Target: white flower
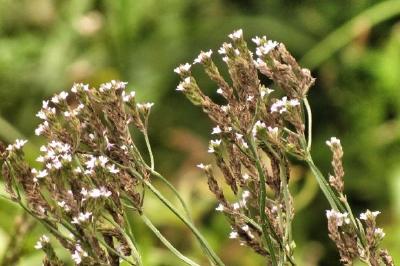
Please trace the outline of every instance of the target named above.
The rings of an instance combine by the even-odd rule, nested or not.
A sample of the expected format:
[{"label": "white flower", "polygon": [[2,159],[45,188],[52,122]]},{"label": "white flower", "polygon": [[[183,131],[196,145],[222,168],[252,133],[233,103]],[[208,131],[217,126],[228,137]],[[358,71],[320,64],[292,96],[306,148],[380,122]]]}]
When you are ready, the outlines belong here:
[{"label": "white flower", "polygon": [[374,233],[378,238],[382,239],[385,235],[385,233],[384,233],[382,228],[375,228]]},{"label": "white flower", "polygon": [[223,90],[220,88],[218,88],[216,92],[217,92],[217,94],[223,95]]},{"label": "white flower", "polygon": [[27,142],[27,140],[17,139],[16,140],[16,141],[14,145],[17,150],[21,149]]},{"label": "white flower", "polygon": [[237,203],[235,203],[232,205],[234,210],[238,210],[240,208],[240,204],[236,202]]},{"label": "white flower", "polygon": [[112,193],[104,187],[100,187],[100,189],[96,188],[89,191],[90,192],[82,191],[81,190],[81,194],[84,193],[88,194],[90,196],[88,197],[95,198],[103,197],[107,198],[110,197]]},{"label": "white flower", "polygon": [[263,86],[262,88],[261,86],[260,92],[261,98],[265,98],[263,97],[267,96],[273,92],[275,90],[273,90],[269,88],[267,88]]},{"label": "white flower", "polygon": [[250,192],[248,190],[244,190],[246,191],[243,191],[242,198],[248,198],[250,196]]},{"label": "white flower", "polygon": [[211,58],[212,52],[212,50],[207,51],[209,52],[203,52],[202,50],[198,57],[194,60],[194,64],[198,63],[202,63],[206,61],[206,60]]},{"label": "white flower", "polygon": [[251,102],[254,98],[254,96],[253,95],[249,95],[246,100],[246,101]]},{"label": "white flower", "polygon": [[222,132],[221,128],[217,125],[218,126],[214,127],[211,133],[212,134],[218,134],[222,133]]},{"label": "white flower", "polygon": [[224,211],[224,206],[220,203],[215,209],[215,210],[220,212]]},{"label": "white flower", "polygon": [[[42,170],[40,170],[36,173],[34,173],[36,178],[40,179],[45,177],[49,174],[48,173],[46,169]],[[31,170],[34,171],[34,169]]]},{"label": "white flower", "polygon": [[122,93],[122,98],[124,102],[129,102],[131,99],[135,97],[135,93],[136,92],[132,91],[128,94],[124,93],[126,92],[124,90]]},{"label": "white flower", "polygon": [[223,45],[218,51],[219,54],[227,54],[227,50],[230,49],[232,49],[232,44],[230,43],[224,43]]},{"label": "white flower", "polygon": [[244,174],[242,175],[244,176],[242,176],[244,180],[247,180],[251,177],[246,173]]},{"label": "white flower", "polygon": [[235,231],[231,231],[233,232],[230,232],[229,238],[231,239],[235,239],[239,236],[237,232]]},{"label": "white flower", "polygon": [[64,100],[67,98],[68,94],[67,92],[63,91],[58,95],[59,97],[59,99]]},{"label": "white flower", "polygon": [[259,131],[266,129],[266,126],[264,122],[258,120],[254,125],[252,131],[253,136],[256,136]]},{"label": "white flower", "polygon": [[98,157],[99,163],[100,161],[100,165],[103,167],[105,167],[106,163],[108,162],[108,158],[104,156],[103,157],[102,155]]},{"label": "white flower", "polygon": [[178,74],[182,74],[181,73],[190,71],[191,65],[188,63],[184,63],[186,64],[181,65],[178,67],[174,69],[174,72]]},{"label": "white flower", "polygon": [[87,212],[83,213],[81,211],[77,217],[73,217],[73,219],[71,223],[76,224],[81,224],[79,223],[84,222],[88,220],[92,215],[92,213],[91,212]]},{"label": "white flower", "polygon": [[218,140],[211,140],[210,143],[208,151],[209,153],[213,153],[215,152],[215,148],[218,148],[221,144],[222,140],[220,139],[216,139]]},{"label": "white flower", "polygon": [[39,136],[42,135],[45,130],[49,127],[49,123],[46,121],[45,121],[41,124],[39,124],[38,128],[35,129],[35,135]]},{"label": "white flower", "polygon": [[119,173],[120,172],[119,168],[118,170],[114,164],[112,164],[106,168],[108,169],[110,173],[115,174]]},{"label": "white flower", "polygon": [[300,102],[296,99],[294,99],[288,100],[286,96],[281,99],[275,102],[271,107],[271,111],[272,113],[277,112],[281,113],[287,112],[287,108],[290,107],[294,107],[300,105]]},{"label": "white flower", "polygon": [[45,236],[47,235],[42,235],[37,242],[34,247],[36,248],[34,249],[42,249],[46,243],[49,243],[50,241],[49,237]]},{"label": "white flower", "polygon": [[36,117],[38,117],[43,120],[46,120],[47,118],[47,116],[44,111],[40,110],[42,111],[39,111],[36,115]]},{"label": "white flower", "polygon": [[267,55],[268,53],[279,45],[279,43],[275,41],[268,40],[267,42],[262,45],[257,47],[256,50],[256,54],[259,56]]},{"label": "white flower", "polygon": [[267,42],[266,36],[262,36],[261,38],[257,36],[254,38],[252,38],[252,41],[258,46],[259,46],[263,43]]},{"label": "white flower", "polygon": [[343,213],[341,213],[332,209],[333,210],[328,210],[326,211],[326,215],[329,220],[333,219],[336,223],[336,226],[341,226],[344,224],[350,224],[350,219],[347,212]]},{"label": "white flower", "polygon": [[183,85],[181,84],[183,83],[179,83],[176,89],[176,91],[185,91],[185,89]]},{"label": "white flower", "polygon": [[230,110],[230,106],[228,105],[223,105],[222,107],[221,105],[221,110],[226,113]]},{"label": "white flower", "polygon": [[335,137],[331,137],[331,139],[327,141],[326,140],[326,144],[330,147],[334,146],[335,145],[340,145],[340,140]]},{"label": "white flower", "polygon": [[243,34],[243,33],[242,29],[240,29],[233,32],[233,33],[228,35],[228,37],[232,39],[232,40],[236,40],[242,38]]},{"label": "white flower", "polygon": [[197,167],[201,169],[205,169],[206,167],[207,166],[202,163],[198,164]]},{"label": "white flower", "polygon": [[83,250],[79,244],[78,243],[75,247],[75,251],[74,252],[71,256],[72,256],[72,258],[76,264],[80,264],[82,261],[82,257],[86,257],[88,256],[87,252]]},{"label": "white flower", "polygon": [[372,212],[369,210],[368,210],[365,212],[360,214],[360,219],[363,220],[367,220],[368,218],[375,219],[380,213],[380,211],[376,211]]}]

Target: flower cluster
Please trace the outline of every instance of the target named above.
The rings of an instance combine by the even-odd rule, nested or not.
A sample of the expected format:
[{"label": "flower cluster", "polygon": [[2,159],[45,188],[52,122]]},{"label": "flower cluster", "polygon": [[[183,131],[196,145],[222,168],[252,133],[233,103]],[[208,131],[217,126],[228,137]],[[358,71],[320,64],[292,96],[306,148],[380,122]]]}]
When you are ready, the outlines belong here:
[{"label": "flower cluster", "polygon": [[[270,40],[265,37],[256,37],[251,40],[256,44],[255,54],[249,50],[243,36],[243,30],[238,30],[229,35],[232,42],[223,44],[218,52],[223,56],[222,60],[227,66],[232,84],[228,83],[222,75],[212,57],[212,51],[202,52],[194,62],[202,65],[206,74],[218,87],[216,92],[226,100],[223,105],[218,104],[203,93],[191,71],[192,64],[186,63],[174,70],[182,79],[177,88],[181,92],[195,105],[199,105],[215,124],[211,134],[217,135],[218,139],[210,141],[208,152],[213,154],[225,181],[237,198],[234,202],[228,201],[223,190],[213,173],[212,166],[201,164],[197,165],[207,174],[209,188],[219,202],[215,210],[222,213],[228,218],[232,231],[229,238],[238,240],[266,258],[270,265],[294,264],[293,251],[295,245],[291,232],[291,224],[294,217],[293,202],[289,187],[291,167],[289,159],[294,157],[305,162],[309,165],[332,208],[327,212],[329,235],[337,245],[343,262],[350,263],[356,258],[360,258],[375,266],[375,254],[379,254],[381,260],[385,263],[391,259],[387,251],[377,249],[378,239],[383,237],[383,230],[374,227],[370,217],[365,228],[360,228],[361,222],[355,219],[343,193],[343,180],[344,172],[342,164],[343,151],[339,139],[333,138],[327,142],[333,153],[333,172],[328,183],[313,162],[310,152],[311,146],[311,113],[307,98],[307,93],[314,82],[309,70],[301,68],[282,43]],[[273,82],[274,91],[262,84],[258,73],[263,74]],[[371,241],[363,233],[363,229],[367,232],[371,229]],[[276,96],[284,94],[282,98],[273,97],[277,90]],[[305,118],[309,119],[307,132]]]},{"label": "flower cluster", "polygon": [[[74,84],[70,92],[61,92],[47,101],[43,101],[42,109],[36,115],[42,122],[35,131],[36,135],[43,135],[48,143],[40,147],[40,155],[36,160],[40,166],[33,169],[26,161],[22,150],[26,140],[17,140],[1,153],[3,174],[8,192],[13,200],[25,208],[46,227],[63,246],[69,250],[75,263],[85,265],[115,265],[120,257],[131,256],[133,247],[121,228],[126,228],[123,204],[128,203],[130,207],[138,212],[142,212],[143,196],[141,181],[149,179],[150,173],[147,166],[129,134],[129,127],[132,123],[142,132],[146,130],[148,117],[152,103],[136,104],[134,92],[125,92],[126,82],[112,81],[101,85],[98,89],[82,84]],[[46,252],[45,265],[52,265],[59,261],[51,246],[49,238],[43,235],[34,247]],[[116,247],[125,252],[115,255]],[[133,169],[136,175],[126,169]]]}]

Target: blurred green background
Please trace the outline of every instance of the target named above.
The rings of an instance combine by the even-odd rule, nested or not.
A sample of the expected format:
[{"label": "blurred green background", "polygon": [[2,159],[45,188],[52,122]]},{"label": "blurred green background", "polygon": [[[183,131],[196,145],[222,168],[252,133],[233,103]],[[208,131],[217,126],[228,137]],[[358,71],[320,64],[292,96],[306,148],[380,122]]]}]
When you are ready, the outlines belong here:
[{"label": "blurred green background", "polygon": [[[198,226],[228,265],[263,265],[262,260],[246,248],[228,239],[230,229],[224,218],[214,212],[215,201],[207,189],[205,177],[195,168],[196,163],[212,161],[206,150],[211,125],[204,114],[174,90],[179,80],[172,69],[181,63],[193,60],[201,49],[218,49],[229,33],[238,28],[243,28],[247,40],[256,35],[263,35],[285,43],[288,48],[317,78],[316,84],[310,91],[310,100],[314,115],[313,155],[325,174],[330,171],[330,153],[324,143],[331,135],[341,138],[345,153],[346,192],[357,214],[367,208],[383,211],[378,221],[387,234],[383,245],[391,250],[395,260],[400,261],[400,140],[400,1],[344,0],[328,1],[246,0],[73,0],[69,1],[33,0],[0,0],[0,139],[7,142],[24,135],[31,143],[26,149],[29,159],[33,161],[37,153],[34,149],[44,141],[32,135],[33,130],[39,122],[35,115],[44,99],[61,90],[69,89],[74,81],[82,81],[95,86],[111,79],[129,81],[129,88],[137,92],[139,100],[155,102],[150,131],[158,169],[173,181],[189,204]],[[292,174],[291,185],[297,202],[294,235],[298,247],[295,255],[300,265],[339,265],[336,250],[327,235],[325,212],[328,205],[319,191],[314,180],[304,165],[296,165]],[[185,253],[201,261],[201,251],[183,225],[155,200],[148,196],[145,210],[166,236]],[[146,265],[181,265],[138,220],[132,217],[139,244]],[[22,212],[14,205],[0,198],[0,257],[8,252],[7,247],[10,237],[15,231],[14,218]],[[32,247],[44,229],[35,225],[22,243],[22,254],[19,265],[41,265],[42,253]],[[204,78],[199,81],[208,95],[215,96],[216,87]],[[60,255],[69,260],[69,255],[60,249]]]}]

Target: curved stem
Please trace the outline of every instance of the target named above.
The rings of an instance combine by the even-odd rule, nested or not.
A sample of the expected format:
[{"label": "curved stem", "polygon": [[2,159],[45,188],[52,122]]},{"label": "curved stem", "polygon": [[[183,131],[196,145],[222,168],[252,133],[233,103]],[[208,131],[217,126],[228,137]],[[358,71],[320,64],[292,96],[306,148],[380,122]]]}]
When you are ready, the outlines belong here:
[{"label": "curved stem", "polygon": [[150,159],[151,169],[153,172],[154,168],[154,158],[151,147],[147,132],[147,131],[146,129],[143,133],[146,145],[149,155]]},{"label": "curved stem", "polygon": [[363,32],[366,27],[370,28],[399,14],[400,12],[400,1],[396,0],[390,0],[388,1],[382,1],[365,10],[358,15],[352,18],[334,31],[307,52],[300,61],[301,64],[306,66],[311,69],[315,68]]},{"label": "curved stem", "polygon": [[110,219],[104,215],[103,214],[103,218],[109,222],[120,231],[120,232],[127,240],[133,252],[134,257],[138,264],[139,265],[143,265],[141,259],[140,253],[138,252],[137,248],[132,242],[133,235],[130,234],[130,226],[128,229],[128,233],[125,232],[123,228],[111,219]]},{"label": "curved stem", "polygon": [[192,220],[189,209],[188,208],[182,197],[180,195],[176,188],[163,176],[159,173],[153,170],[151,170],[151,173],[161,179],[161,181],[165,183],[173,192],[178,199],[184,210],[187,216],[190,220]]},{"label": "curved stem", "polygon": [[147,225],[160,240],[172,253],[187,264],[193,266],[200,266],[200,265],[191,260],[178,251],[168,240],[164,237],[152,223],[144,214],[140,215],[140,216],[145,224]]},{"label": "curved stem", "polygon": [[272,240],[268,231],[268,226],[270,229],[272,233],[273,229],[271,228],[271,224],[265,212],[266,202],[266,182],[263,170],[261,165],[259,159],[256,149],[254,145],[254,142],[250,140],[250,147],[252,152],[255,159],[256,167],[258,171],[260,180],[260,185],[259,208],[259,214],[261,218],[262,222],[261,227],[262,227],[263,235],[267,243],[270,255],[271,255],[272,265],[276,266],[278,265],[273,245]]},{"label": "curved stem", "polygon": [[205,239],[193,224],[184,216],[177,211],[176,207],[163,196],[150,182],[142,178],[141,175],[131,168],[127,168],[128,171],[133,175],[138,178],[142,180],[148,188],[152,191],[154,195],[159,198],[161,202],[181,220],[193,233],[196,237],[200,243],[205,249],[215,265],[221,266],[225,265],[224,264],[212,249],[208,243]]},{"label": "curved stem", "polygon": [[312,113],[311,108],[308,101],[308,100],[306,96],[303,100],[307,113],[307,117],[308,121],[307,122],[308,128],[307,149],[310,153],[312,142]]}]

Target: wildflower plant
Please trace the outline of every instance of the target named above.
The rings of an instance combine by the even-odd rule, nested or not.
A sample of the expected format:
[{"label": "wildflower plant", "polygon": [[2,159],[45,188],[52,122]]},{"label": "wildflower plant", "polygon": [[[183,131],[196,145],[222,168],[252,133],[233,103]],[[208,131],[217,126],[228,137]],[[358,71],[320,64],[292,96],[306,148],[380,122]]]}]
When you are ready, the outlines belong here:
[{"label": "wildflower plant", "polygon": [[[209,188],[219,202],[215,209],[225,215],[232,229],[229,238],[237,239],[263,257],[267,265],[296,265],[294,251],[296,246],[292,233],[292,224],[295,214],[293,199],[289,187],[292,159],[303,161],[309,166],[330,206],[326,212],[329,236],[337,247],[342,264],[350,265],[358,258],[369,265],[395,265],[387,250],[378,247],[385,234],[376,224],[377,211],[366,211],[356,218],[348,202],[344,190],[343,150],[339,140],[333,137],[327,143],[333,154],[332,164],[333,173],[326,179],[314,163],[311,155],[312,119],[307,93],[314,81],[309,69],[301,68],[282,43],[258,37],[252,39],[256,46],[255,55],[250,51],[241,29],[229,35],[231,42],[223,44],[218,51],[227,67],[232,83],[227,82],[212,59],[213,51],[201,52],[193,64],[202,65],[209,78],[218,85],[217,93],[226,101],[224,105],[217,104],[204,94],[191,72],[192,64],[185,63],[174,70],[182,79],[177,88],[195,105],[200,106],[215,124],[207,151],[213,155],[227,185],[235,197],[235,201],[230,201],[210,165],[197,165],[206,173]],[[178,251],[158,230],[147,216],[143,206],[145,191],[149,190],[175,215],[185,224],[199,243],[210,264],[220,266],[224,264],[194,225],[187,207],[172,184],[156,170],[148,133],[148,126],[152,103],[137,103],[135,93],[126,91],[126,82],[112,81],[94,89],[82,83],[74,84],[69,92],[62,92],[44,102],[37,115],[42,121],[35,131],[36,135],[45,137],[47,143],[40,147],[40,155],[36,160],[41,167],[31,168],[24,156],[23,147],[27,142],[19,139],[6,147],[0,144],[1,167],[8,198],[41,223],[52,236],[42,235],[35,246],[46,254],[42,264],[50,266],[63,265],[51,243],[56,240],[68,250],[75,265],[120,265],[121,260],[130,265],[143,265],[139,247],[131,230],[130,217],[140,217],[143,222],[178,259],[189,265],[200,265]],[[184,213],[170,202],[152,183],[152,178],[158,178],[173,192],[183,207]],[[139,150],[131,133],[132,129],[140,132],[146,144],[146,156]],[[272,89],[261,82],[261,74],[270,80]]]},{"label": "wildflower plant", "polygon": [[[256,45],[255,55],[249,50],[241,29],[229,35],[231,42],[223,44],[218,51],[227,67],[232,84],[227,82],[212,59],[213,51],[201,52],[193,64],[185,63],[174,70],[182,79],[177,88],[181,92],[195,105],[200,106],[215,125],[211,134],[216,138],[210,141],[208,152],[213,154],[226,182],[237,199],[233,202],[229,201],[213,173],[211,165],[198,164],[207,174],[209,188],[219,202],[216,210],[224,214],[227,218],[232,229],[229,237],[236,239],[266,258],[268,265],[295,265],[294,251],[295,245],[292,234],[292,222],[294,218],[293,200],[289,188],[291,158],[306,162],[314,174],[322,191],[330,204],[331,210],[326,211],[329,235],[338,248],[341,262],[345,265],[351,265],[357,258],[369,265],[394,265],[390,256],[386,250],[379,248],[379,244],[384,235],[382,229],[376,227],[375,217],[380,213],[367,211],[356,218],[344,193],[342,157],[343,152],[339,139],[333,138],[327,143],[333,153],[333,174],[327,180],[314,163],[311,155],[312,125],[311,110],[306,96],[315,80],[308,69],[301,68],[282,43],[258,37],[251,39]],[[218,85],[216,92],[224,98],[226,105],[218,105],[203,93],[191,71],[195,64],[201,64],[209,78]],[[260,81],[260,74],[270,80],[274,89],[269,88]]]},{"label": "wildflower plant", "polygon": [[[113,81],[92,89],[86,84],[75,84],[69,92],[61,92],[43,103],[42,109],[36,115],[44,121],[35,129],[35,134],[47,138],[47,144],[40,147],[40,155],[36,160],[40,165],[39,169],[33,168],[25,161],[23,147],[26,141],[21,139],[1,150],[2,166],[2,173],[10,200],[17,203],[45,227],[61,245],[69,251],[76,265],[120,265],[120,260],[132,265],[142,265],[140,253],[132,232],[128,214],[136,213],[144,222],[176,256],[189,265],[198,265],[175,249],[161,234],[147,217],[143,208],[145,191],[150,190],[180,219],[187,225],[199,242],[210,262],[214,265],[223,265],[200,233],[194,226],[188,214],[183,214],[164,197],[151,183],[151,176],[159,178],[176,193],[175,188],[161,175],[154,170],[154,161],[147,133],[149,115],[151,111],[152,103],[136,103],[135,93],[125,91],[126,82]],[[51,239],[47,236],[42,236],[34,247],[45,252],[44,265],[63,265],[52,248]],[[147,145],[150,162],[146,162],[136,145],[130,132],[130,127],[136,128],[143,135]]]}]

